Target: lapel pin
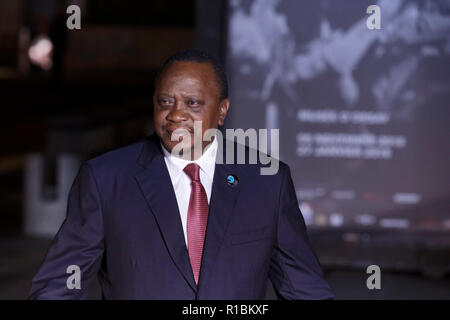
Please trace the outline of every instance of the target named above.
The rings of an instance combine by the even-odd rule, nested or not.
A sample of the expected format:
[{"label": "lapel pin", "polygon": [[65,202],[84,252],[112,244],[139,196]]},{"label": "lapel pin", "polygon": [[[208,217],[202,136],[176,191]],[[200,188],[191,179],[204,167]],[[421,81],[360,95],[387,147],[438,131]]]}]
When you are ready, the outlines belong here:
[{"label": "lapel pin", "polygon": [[238,183],[239,182],[237,177],[234,175],[228,175],[226,180],[228,184],[228,185],[232,186],[236,186]]}]

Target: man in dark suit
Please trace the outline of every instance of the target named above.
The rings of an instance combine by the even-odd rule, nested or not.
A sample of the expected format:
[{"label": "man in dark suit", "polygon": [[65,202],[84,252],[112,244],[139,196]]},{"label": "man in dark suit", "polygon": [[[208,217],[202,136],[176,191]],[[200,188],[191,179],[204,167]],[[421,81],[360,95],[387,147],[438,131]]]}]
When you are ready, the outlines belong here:
[{"label": "man in dark suit", "polygon": [[[261,175],[262,164],[216,163],[217,154],[228,150],[217,136],[211,141],[202,141],[200,145],[201,157],[195,157],[194,144],[194,121],[201,121],[201,133],[222,125],[229,107],[226,76],[218,62],[206,52],[187,50],[175,54],[165,63],[155,83],[154,104],[155,134],[142,141],[87,161],[82,165],[70,191],[66,218],[53,241],[44,261],[33,280],[29,299],[71,299],[86,298],[91,280],[98,274],[104,299],[264,299],[267,279],[271,280],[278,297],[288,299],[330,299],[335,296],[323,277],[320,265],[310,245],[288,166],[280,161],[278,173],[271,175]],[[175,147],[185,142],[190,142],[183,152],[174,155]]]}]

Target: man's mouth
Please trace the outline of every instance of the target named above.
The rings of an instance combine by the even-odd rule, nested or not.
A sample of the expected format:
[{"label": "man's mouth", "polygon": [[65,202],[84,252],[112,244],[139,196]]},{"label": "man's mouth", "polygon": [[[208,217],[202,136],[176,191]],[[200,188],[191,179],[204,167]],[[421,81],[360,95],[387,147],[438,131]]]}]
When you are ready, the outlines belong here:
[{"label": "man's mouth", "polygon": [[190,129],[185,127],[169,127],[165,129],[166,132],[173,142],[174,141],[180,141],[182,140],[184,136],[189,135],[192,133]]}]

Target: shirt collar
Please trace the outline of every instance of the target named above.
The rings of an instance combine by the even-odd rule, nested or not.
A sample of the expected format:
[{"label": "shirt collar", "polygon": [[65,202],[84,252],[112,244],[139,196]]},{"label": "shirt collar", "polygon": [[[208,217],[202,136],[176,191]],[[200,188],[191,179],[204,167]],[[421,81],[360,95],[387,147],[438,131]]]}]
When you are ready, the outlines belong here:
[{"label": "shirt collar", "polygon": [[209,144],[204,152],[201,157],[194,161],[182,159],[182,158],[172,155],[164,146],[161,142],[161,145],[168,168],[170,172],[183,172],[183,170],[187,164],[194,163],[198,164],[200,168],[209,178],[213,179],[216,159],[217,149],[218,144],[217,141],[217,136],[215,136],[213,142]]}]

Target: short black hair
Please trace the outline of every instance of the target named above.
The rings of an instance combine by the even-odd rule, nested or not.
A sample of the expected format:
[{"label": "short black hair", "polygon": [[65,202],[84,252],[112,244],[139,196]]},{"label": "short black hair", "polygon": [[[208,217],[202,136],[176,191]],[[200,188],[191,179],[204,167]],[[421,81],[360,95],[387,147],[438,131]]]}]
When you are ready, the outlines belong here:
[{"label": "short black hair", "polygon": [[186,62],[209,63],[213,67],[217,80],[219,86],[220,94],[220,101],[228,97],[228,85],[227,76],[225,71],[222,65],[218,59],[212,54],[202,50],[195,49],[191,49],[191,48],[178,51],[171,55],[163,64],[158,74],[157,79],[168,66],[175,62]]}]

